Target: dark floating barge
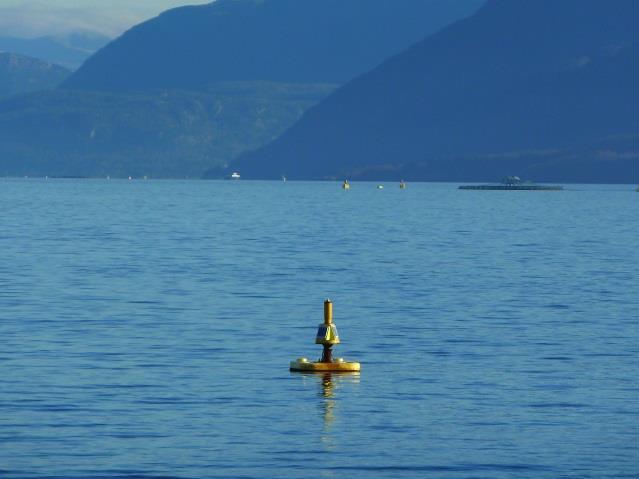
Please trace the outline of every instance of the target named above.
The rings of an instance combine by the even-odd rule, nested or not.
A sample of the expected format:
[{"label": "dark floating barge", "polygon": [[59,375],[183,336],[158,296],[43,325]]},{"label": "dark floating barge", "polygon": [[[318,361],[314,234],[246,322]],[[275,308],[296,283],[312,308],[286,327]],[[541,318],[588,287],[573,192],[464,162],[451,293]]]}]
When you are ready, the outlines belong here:
[{"label": "dark floating barge", "polygon": [[530,191],[559,191],[563,190],[563,186],[557,186],[527,185],[464,185],[459,187],[459,189],[466,190],[507,190]]},{"label": "dark floating barge", "polygon": [[464,190],[485,190],[508,191],[559,191],[563,190],[563,186],[553,185],[537,185],[533,183],[522,182],[520,178],[515,176],[510,177],[506,177],[501,184],[466,185],[459,186],[459,189]]}]

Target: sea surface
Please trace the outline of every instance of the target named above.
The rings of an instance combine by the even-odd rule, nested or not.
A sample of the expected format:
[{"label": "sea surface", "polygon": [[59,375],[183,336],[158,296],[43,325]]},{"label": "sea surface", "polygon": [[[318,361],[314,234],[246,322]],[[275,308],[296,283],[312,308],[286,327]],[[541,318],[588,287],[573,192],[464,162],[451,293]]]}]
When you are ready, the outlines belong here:
[{"label": "sea surface", "polygon": [[[639,478],[639,195],[632,186],[571,185],[563,192],[458,191],[453,184],[410,183],[405,191],[392,182],[379,191],[374,183],[353,183],[349,192],[333,182],[164,181],[0,179],[0,478],[445,478]],[[287,370],[291,359],[321,355],[313,340],[328,296],[334,301],[335,320],[342,340],[334,355],[363,363],[360,375],[302,375]]]}]

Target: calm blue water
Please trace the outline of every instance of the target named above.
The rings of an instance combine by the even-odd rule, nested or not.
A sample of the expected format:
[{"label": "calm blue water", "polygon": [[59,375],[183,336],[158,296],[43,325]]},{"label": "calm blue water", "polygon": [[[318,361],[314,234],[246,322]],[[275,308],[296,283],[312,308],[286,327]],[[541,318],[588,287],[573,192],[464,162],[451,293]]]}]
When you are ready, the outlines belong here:
[{"label": "calm blue water", "polygon": [[[574,186],[563,192],[471,192],[446,184],[412,184],[404,191],[389,183],[383,191],[368,183],[354,183],[351,191],[341,191],[339,183],[49,180],[0,180],[0,478],[264,478],[639,478],[639,195],[631,186]],[[361,376],[324,376],[289,374],[288,361],[300,356],[319,357],[314,337],[326,296],[332,298],[342,341],[335,354],[363,362]]]}]

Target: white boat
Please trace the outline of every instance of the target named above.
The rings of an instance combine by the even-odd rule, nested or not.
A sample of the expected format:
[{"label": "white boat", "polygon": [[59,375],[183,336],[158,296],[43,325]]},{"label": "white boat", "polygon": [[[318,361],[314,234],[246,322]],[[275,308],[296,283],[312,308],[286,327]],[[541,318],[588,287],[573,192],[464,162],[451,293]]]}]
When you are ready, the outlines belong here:
[{"label": "white boat", "polygon": [[234,172],[230,175],[230,179],[235,180],[239,180],[241,177],[239,173],[238,172]]}]

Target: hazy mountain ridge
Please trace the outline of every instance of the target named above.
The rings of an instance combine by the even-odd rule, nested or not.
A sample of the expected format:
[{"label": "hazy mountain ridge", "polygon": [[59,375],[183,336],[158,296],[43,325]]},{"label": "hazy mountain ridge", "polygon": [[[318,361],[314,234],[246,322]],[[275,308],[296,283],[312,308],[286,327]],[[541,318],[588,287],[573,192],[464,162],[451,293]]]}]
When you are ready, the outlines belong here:
[{"label": "hazy mountain ridge", "polygon": [[13,95],[42,90],[56,88],[71,72],[66,68],[36,59],[12,53],[4,53],[0,52],[0,98],[8,97]]},{"label": "hazy mountain ridge", "polygon": [[134,27],[91,58],[65,83],[65,88],[88,90],[115,91],[146,90],[156,88],[197,88],[214,81],[262,81],[342,83],[374,67],[385,59],[451,22],[476,10],[485,0],[401,0],[259,0],[219,0],[211,4],[176,8]]},{"label": "hazy mountain ridge", "polygon": [[[430,164],[430,169],[412,168],[418,179],[464,179],[470,181],[476,178],[478,158],[515,152],[549,150],[590,151],[588,146],[612,135],[639,133],[639,119],[634,113],[639,102],[639,29],[639,2],[628,0],[605,2],[601,0],[491,0],[472,17],[462,20],[385,62],[376,69],[350,82],[311,110],[281,138],[257,152],[245,155],[233,164],[247,176],[271,178],[285,171],[290,177],[317,178],[354,174],[381,168],[401,170],[400,165]],[[579,164],[555,158],[553,175],[571,179],[570,172],[584,180]],[[532,168],[536,158],[523,156],[511,169],[505,168],[499,177]],[[632,172],[626,161],[609,164],[618,170],[614,181],[622,181]],[[543,180],[543,169],[536,168],[536,177]],[[588,181],[598,181],[594,174],[587,177]],[[450,171],[468,172],[464,177]]]},{"label": "hazy mountain ridge", "polygon": [[49,36],[33,38],[0,37],[0,51],[10,52],[39,59],[48,62],[60,65],[70,69],[76,69],[91,55],[110,41],[108,37],[92,33],[76,33],[64,36]]}]

